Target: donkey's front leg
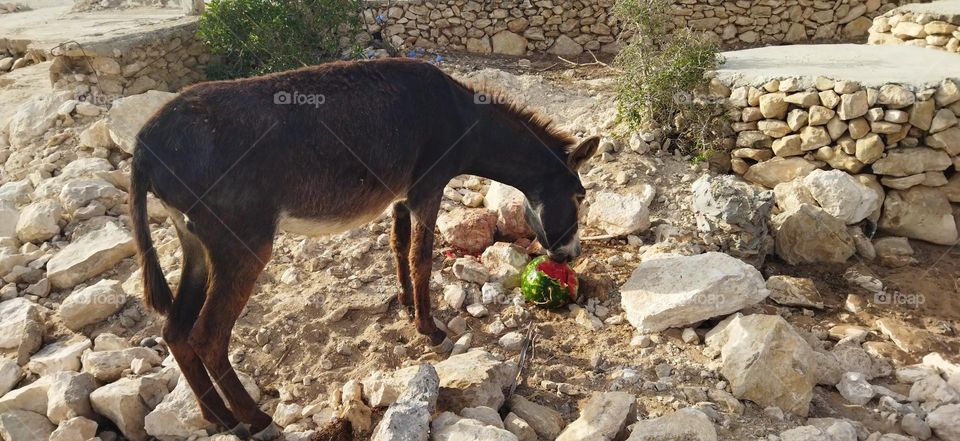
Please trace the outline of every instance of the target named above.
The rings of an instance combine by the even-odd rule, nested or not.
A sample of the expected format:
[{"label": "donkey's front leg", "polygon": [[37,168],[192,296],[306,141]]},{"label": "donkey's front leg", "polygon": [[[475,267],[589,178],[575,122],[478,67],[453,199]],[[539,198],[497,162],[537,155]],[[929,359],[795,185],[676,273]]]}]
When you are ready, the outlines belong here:
[{"label": "donkey's front leg", "polygon": [[412,242],[409,257],[413,286],[415,309],[415,321],[419,333],[428,337],[435,352],[446,353],[452,349],[453,343],[447,338],[446,333],[437,327],[432,316],[429,286],[432,267],[432,258],[435,226],[439,207],[439,196],[435,202],[429,203],[422,207],[411,207],[414,215]]},{"label": "donkey's front leg", "polygon": [[414,304],[414,300],[410,277],[410,264],[411,217],[409,209],[403,201],[394,204],[393,209],[393,223],[391,231],[391,247],[394,253],[398,281],[400,285],[400,291],[397,298],[401,307],[412,307]]}]

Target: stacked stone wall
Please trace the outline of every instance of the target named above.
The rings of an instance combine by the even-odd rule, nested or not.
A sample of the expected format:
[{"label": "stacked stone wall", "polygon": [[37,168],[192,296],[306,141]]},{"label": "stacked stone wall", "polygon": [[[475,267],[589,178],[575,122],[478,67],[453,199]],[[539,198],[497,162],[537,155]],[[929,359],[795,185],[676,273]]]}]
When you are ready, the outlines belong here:
[{"label": "stacked stone wall", "polygon": [[898,8],[875,18],[869,32],[868,43],[877,45],[886,44],[902,44],[943,50],[960,54],[960,14],[947,14],[923,12],[915,12],[905,9]]}]

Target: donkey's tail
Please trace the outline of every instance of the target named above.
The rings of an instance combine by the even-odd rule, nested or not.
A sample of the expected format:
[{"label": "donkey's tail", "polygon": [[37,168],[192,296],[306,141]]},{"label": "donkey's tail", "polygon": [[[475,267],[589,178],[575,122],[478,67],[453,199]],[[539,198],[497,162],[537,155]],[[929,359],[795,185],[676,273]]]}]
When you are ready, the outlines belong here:
[{"label": "donkey's tail", "polygon": [[134,159],[132,169],[129,201],[134,237],[140,262],[144,289],[144,298],[148,306],[163,315],[167,314],[171,307],[173,296],[162,271],[156,251],[151,238],[147,208],[147,193],[150,183],[148,172],[142,162]]}]

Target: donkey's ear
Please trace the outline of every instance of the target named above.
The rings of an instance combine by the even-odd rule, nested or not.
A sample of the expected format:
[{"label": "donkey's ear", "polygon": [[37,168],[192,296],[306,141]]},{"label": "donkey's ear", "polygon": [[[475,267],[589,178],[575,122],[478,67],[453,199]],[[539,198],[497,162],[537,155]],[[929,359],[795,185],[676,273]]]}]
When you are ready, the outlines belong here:
[{"label": "donkey's ear", "polygon": [[582,141],[570,150],[568,156],[567,161],[568,165],[572,170],[576,170],[597,152],[601,138],[597,136],[592,136]]}]

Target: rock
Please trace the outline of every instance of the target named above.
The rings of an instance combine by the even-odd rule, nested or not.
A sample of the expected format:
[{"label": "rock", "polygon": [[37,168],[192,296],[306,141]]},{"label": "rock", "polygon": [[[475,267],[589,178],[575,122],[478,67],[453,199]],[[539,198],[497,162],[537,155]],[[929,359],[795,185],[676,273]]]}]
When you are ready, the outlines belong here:
[{"label": "rock", "polygon": [[789,104],[785,100],[787,94],[780,92],[775,93],[770,93],[760,96],[759,105],[761,114],[766,118],[771,119],[777,119],[781,120],[785,118]]},{"label": "rock", "polygon": [[[438,409],[458,412],[465,407],[487,406],[496,409],[504,403],[503,388],[508,386],[513,380],[516,367],[513,363],[507,363],[495,355],[483,350],[473,350],[462,354],[452,356],[434,365],[440,379],[440,390],[438,400]],[[416,365],[387,374],[372,375],[363,380],[363,388],[364,398],[372,404],[389,405],[395,401],[403,387],[416,373]]]},{"label": "rock", "polygon": [[462,308],[467,295],[463,287],[457,284],[445,286],[443,296],[447,304],[454,310],[459,310]]},{"label": "rock", "polygon": [[938,408],[928,414],[926,421],[929,426],[936,435],[945,441],[956,441],[960,440],[960,404],[949,404]]},{"label": "rock", "polygon": [[867,217],[880,206],[877,196],[871,189],[850,175],[840,170],[814,170],[804,178],[803,182],[823,210],[832,216],[848,224],[858,223]]},{"label": "rock", "polygon": [[521,332],[513,331],[505,334],[501,337],[498,342],[503,349],[508,352],[519,352],[523,346],[525,338]]},{"label": "rock", "polygon": [[955,102],[960,101],[960,87],[953,81],[949,79],[944,79],[934,94],[934,99],[937,105],[941,107],[945,107],[954,103]]},{"label": "rock", "polygon": [[960,127],[951,127],[927,137],[926,140],[927,145],[934,148],[942,150],[953,156],[960,155]]},{"label": "rock", "polygon": [[59,424],[72,418],[79,417],[84,417],[92,419],[96,418],[91,407],[89,395],[98,387],[92,375],[84,373],[68,372],[57,372],[53,377],[47,392],[47,402],[46,417],[55,424]]},{"label": "rock", "polygon": [[760,191],[755,187],[737,177],[729,175],[716,176],[704,175],[695,181],[692,186],[693,199],[692,206],[699,231],[712,234],[720,243],[721,250],[740,258],[759,258],[760,262],[767,253],[766,247],[769,241],[767,222],[773,203],[773,193],[769,191]]},{"label": "rock", "polygon": [[[217,426],[205,420],[200,413],[200,406],[195,396],[184,377],[180,376],[173,390],[168,394],[163,389],[164,395],[152,398],[153,402],[146,401],[148,412],[143,418],[143,428],[148,435],[161,439],[184,439],[201,432],[205,433],[207,429],[213,429]],[[260,391],[253,379],[246,374],[238,372],[238,376],[245,389],[255,401],[259,401]]]},{"label": "rock", "polygon": [[555,439],[559,441],[569,441],[590,440],[611,441],[615,439],[625,439],[627,435],[626,426],[636,419],[636,396],[625,392],[595,392],[581,411],[578,419],[568,425],[564,431]]},{"label": "rock", "polygon": [[943,151],[920,147],[914,148],[899,148],[889,150],[886,156],[876,161],[872,166],[874,173],[881,175],[885,175],[903,177],[923,173],[927,171],[943,171],[952,165],[949,155]]},{"label": "rock", "polygon": [[899,85],[889,84],[880,87],[877,98],[877,103],[892,109],[898,109],[907,107],[914,104],[916,98],[913,92]]},{"label": "rock", "polygon": [[[471,441],[475,440],[504,441],[518,441],[517,436],[507,430],[488,425],[480,421],[460,417],[451,412],[443,412],[430,423],[431,441]],[[418,439],[416,438],[403,438],[407,439]]]},{"label": "rock", "polygon": [[864,405],[874,397],[875,393],[872,387],[867,381],[862,373],[856,372],[848,372],[842,375],[841,380],[836,386],[841,395],[845,399],[849,402],[858,405]]},{"label": "rock", "polygon": [[512,412],[528,423],[541,438],[546,439],[556,439],[563,429],[566,423],[560,413],[550,408],[534,403],[519,395],[514,395],[511,399],[509,404],[511,413]]},{"label": "rock", "polygon": [[0,302],[0,349],[12,349],[16,352],[18,363],[22,365],[27,363],[29,356],[38,350],[42,343],[44,326],[40,312],[36,305],[23,297]]},{"label": "rock", "polygon": [[647,230],[650,224],[648,207],[642,198],[633,194],[625,195],[609,192],[602,192],[597,194],[590,205],[586,220],[588,226],[601,229],[608,234],[619,235],[627,235]]},{"label": "rock", "polygon": [[773,226],[777,255],[792,265],[804,263],[844,262],[855,253],[856,249],[853,239],[848,233],[845,223],[835,218],[819,208],[804,204],[793,209],[774,216],[771,222]]},{"label": "rock", "polygon": [[41,136],[54,125],[59,116],[57,110],[63,103],[73,98],[73,91],[62,91],[50,94],[38,94],[19,104],[15,111],[8,121],[7,131],[9,144],[17,148],[25,147],[33,141]]},{"label": "rock", "polygon": [[107,208],[112,208],[126,199],[126,193],[122,192],[106,181],[99,178],[93,179],[76,179],[66,182],[61,191],[59,196],[64,208],[70,212],[74,212],[94,201],[101,203]]},{"label": "rock", "polygon": [[12,410],[25,410],[45,415],[47,408],[47,395],[51,380],[51,377],[41,377],[36,381],[27,385],[15,389],[0,397],[0,413],[6,412]]},{"label": "rock", "polygon": [[200,413],[199,405],[185,378],[181,377],[176,386],[170,393],[163,397],[162,401],[155,408],[144,415],[144,430],[148,435],[162,439],[175,437],[187,438],[201,431],[205,432],[209,429],[214,429],[215,425],[205,420]]},{"label": "rock", "polygon": [[533,237],[533,232],[526,223],[524,206],[525,196],[518,189],[493,181],[484,197],[484,206],[497,212],[497,230],[500,235],[508,240]]},{"label": "rock", "polygon": [[503,429],[504,427],[503,422],[497,411],[491,408],[483,406],[477,406],[479,407],[465,408],[459,413],[462,417],[476,420],[488,425]]},{"label": "rock", "polygon": [[48,345],[32,356],[26,367],[31,372],[41,375],[48,375],[63,371],[77,371],[81,368],[80,358],[81,354],[93,345],[87,337],[79,336],[68,340],[56,342]]},{"label": "rock", "polygon": [[958,231],[950,203],[945,194],[938,189],[922,186],[916,186],[906,190],[890,190],[884,202],[884,209],[878,225],[881,230],[894,235],[923,240],[940,245],[954,245],[958,239]]},{"label": "rock", "polygon": [[856,140],[856,146],[855,155],[857,159],[865,164],[870,164],[881,158],[885,148],[883,141],[878,134],[869,134]]},{"label": "rock", "polygon": [[371,439],[375,441],[397,440],[410,441],[420,440],[427,441],[430,427],[430,417],[435,409],[439,390],[439,377],[433,365],[419,365],[418,370],[396,402],[389,407],[380,423],[375,430]]},{"label": "rock", "polygon": [[840,119],[845,121],[865,115],[867,112],[869,107],[866,92],[862,90],[851,93],[846,93],[842,95],[838,111],[838,115]]},{"label": "rock", "polygon": [[53,289],[65,289],[70,288],[113,267],[122,259],[132,256],[135,252],[135,247],[130,232],[112,222],[107,222],[99,229],[86,234],[73,242],[55,254],[47,263],[47,276]]},{"label": "rock", "polygon": [[489,37],[485,36],[482,38],[466,38],[466,50],[470,52],[487,54],[492,52],[491,43]]},{"label": "rock", "polygon": [[[830,144],[832,140],[832,136],[829,134],[828,130],[821,126],[807,126],[800,131],[801,143],[801,150],[806,151],[815,150],[819,148]],[[835,120],[840,121],[835,118],[831,121]]]},{"label": "rock", "polygon": [[774,301],[782,305],[822,309],[824,306],[821,296],[812,280],[805,278],[778,275],[769,277],[765,285],[769,291],[769,298]]},{"label": "rock", "polygon": [[23,376],[23,373],[16,361],[4,357],[0,357],[0,397],[4,396],[8,392],[13,389]]},{"label": "rock", "polygon": [[515,435],[519,441],[537,441],[538,437],[534,429],[525,421],[514,413],[510,412],[504,419],[504,428]]},{"label": "rock", "polygon": [[692,408],[683,408],[671,414],[651,419],[639,421],[634,425],[630,436],[626,441],[650,441],[673,440],[696,441],[717,441],[718,437],[714,425],[708,416],[699,410]]},{"label": "rock", "polygon": [[116,313],[127,301],[127,297],[119,281],[105,279],[81,290],[72,292],[62,303],[59,309],[59,314],[65,326],[72,330],[77,331],[89,324],[99,322]]},{"label": "rock", "polygon": [[488,269],[490,276],[490,281],[499,283],[506,289],[511,289],[520,286],[520,274],[529,260],[526,251],[522,248],[514,244],[503,242],[497,242],[485,250],[481,257],[484,266]]},{"label": "rock", "polygon": [[162,360],[153,349],[141,347],[133,347],[122,350],[84,352],[81,357],[82,371],[92,374],[98,380],[104,382],[114,381],[119,379],[125,369],[129,369],[132,361],[136,359],[142,359],[151,365],[159,365]]},{"label": "rock", "polygon": [[817,202],[810,193],[809,189],[804,184],[802,179],[797,179],[778,184],[774,188],[774,194],[777,206],[783,211],[791,211],[797,209],[802,204],[806,204],[816,206]]},{"label": "rock", "polygon": [[139,378],[125,378],[98,388],[90,394],[90,401],[94,411],[112,421],[125,437],[132,441],[145,441],[148,436],[144,429],[144,418],[150,410],[149,402],[155,403],[167,394],[165,382],[149,377],[141,377]]},{"label": "rock", "polygon": [[894,317],[885,317],[876,320],[876,327],[885,335],[889,338],[902,350],[908,353],[918,354],[930,352],[940,347],[941,343],[938,338],[931,332],[911,326],[904,322]]},{"label": "rock", "polygon": [[75,417],[60,423],[58,427],[50,434],[49,441],[86,441],[95,437],[98,425],[96,422],[84,417]]},{"label": "rock", "polygon": [[[929,131],[931,133],[937,133],[957,125],[958,121],[957,117],[948,109],[944,108],[937,111],[932,121]],[[939,148],[944,148],[942,147],[933,146]],[[930,144],[929,140],[927,144]]]},{"label": "rock", "polygon": [[874,247],[882,265],[892,267],[900,267],[916,263],[916,259],[912,257],[914,253],[908,239],[904,237],[885,237],[874,240]]},{"label": "rock", "polygon": [[491,39],[493,53],[520,56],[525,55],[527,48],[527,39],[522,36],[506,30],[504,30],[494,35]]},{"label": "rock", "polygon": [[724,320],[708,333],[705,340],[706,344],[714,353],[719,352],[721,356],[721,373],[730,383],[732,393],[738,398],[751,400],[762,406],[774,406],[801,416],[807,415],[812,394],[817,379],[814,352],[804,339],[781,316],[763,315],[743,316],[739,313]]},{"label": "rock", "polygon": [[453,263],[452,271],[458,279],[478,284],[485,284],[489,279],[489,273],[486,267],[471,256],[459,258]]},{"label": "rock", "polygon": [[132,154],[136,146],[136,137],[140,130],[155,113],[168,102],[177,96],[178,94],[153,90],[142,94],[124,97],[113,101],[111,108],[107,113],[106,122],[111,138],[115,144],[127,153]]},{"label": "rock", "polygon": [[557,37],[554,43],[547,51],[549,54],[567,57],[574,57],[580,55],[583,51],[583,47],[571,38],[564,34]]},{"label": "rock", "polygon": [[687,325],[714,317],[732,313],[745,307],[762,301],[768,294],[761,274],[752,266],[723,253],[711,252],[693,256],[667,255],[660,258],[644,260],[634,271],[631,276],[621,288],[621,304],[630,323],[641,333],[657,332],[667,328]]},{"label": "rock", "polygon": [[110,148],[114,146],[114,144],[110,136],[109,129],[105,119],[102,119],[92,124],[79,135],[79,142],[81,146],[85,146],[93,148]]},{"label": "rock", "polygon": [[10,410],[0,414],[0,439],[7,441],[30,441],[47,440],[56,427],[44,416],[34,412],[22,410]]},{"label": "rock", "polygon": [[17,230],[16,230],[20,215],[20,213],[13,202],[0,199],[0,238],[5,237],[17,237]]},{"label": "rock", "polygon": [[463,208],[459,207],[446,213],[442,213],[438,219],[437,226],[443,238],[451,246],[472,253],[480,253],[494,242],[494,235],[497,223],[497,215],[494,211],[482,208]]},{"label": "rock", "polygon": [[799,157],[793,157],[789,158],[776,158],[752,165],[744,175],[744,179],[764,186],[771,189],[779,183],[788,182],[796,178],[805,176],[817,168],[817,166],[811,162]]},{"label": "rock", "polygon": [[901,421],[901,428],[904,432],[921,440],[926,440],[932,436],[932,431],[928,424],[920,417],[913,413],[905,414]]},{"label": "rock", "polygon": [[51,200],[44,200],[27,206],[21,212],[16,227],[17,237],[24,242],[42,242],[50,239],[60,233],[60,228],[59,223],[63,213],[63,209],[59,202]]},{"label": "rock", "polygon": [[100,333],[94,340],[94,351],[110,351],[127,349],[133,346],[125,339],[110,333]]}]

